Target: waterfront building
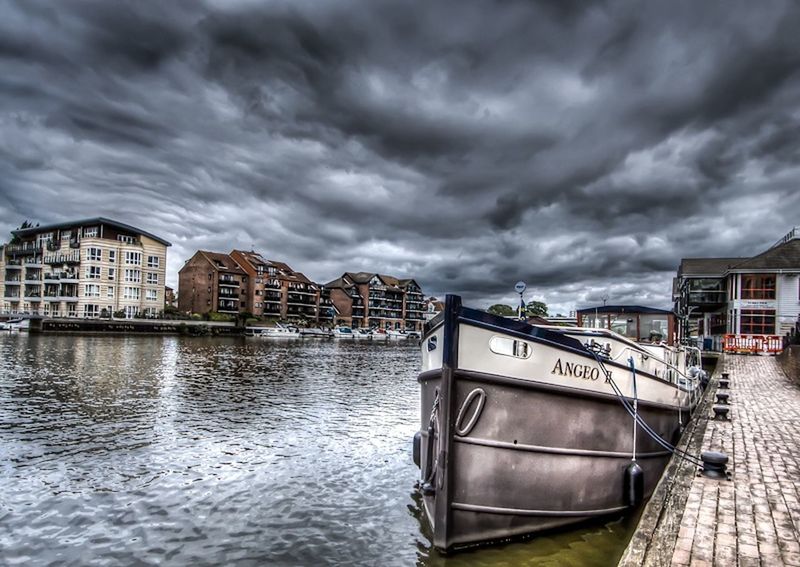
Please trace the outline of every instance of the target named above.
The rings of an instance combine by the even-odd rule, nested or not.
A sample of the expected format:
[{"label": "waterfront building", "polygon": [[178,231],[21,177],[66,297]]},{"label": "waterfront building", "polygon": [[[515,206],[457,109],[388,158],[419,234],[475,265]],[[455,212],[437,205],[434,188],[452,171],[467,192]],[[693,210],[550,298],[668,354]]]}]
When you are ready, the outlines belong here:
[{"label": "waterfront building", "polygon": [[[636,305],[604,305],[577,310],[577,327],[599,328],[608,329],[636,341],[650,341],[657,342],[662,340],[670,344],[674,344],[676,336],[676,325],[675,316],[672,311]],[[545,322],[552,324],[549,317]]]},{"label": "waterfront building", "polygon": [[773,352],[782,348],[781,337],[794,332],[800,310],[800,230],[796,228],[765,251],[751,258],[692,258],[682,259],[674,285],[675,310],[681,322],[681,337],[698,337],[704,348],[720,349],[726,342],[728,350],[740,350],[741,343],[765,345],[763,350]]},{"label": "waterfront building", "polygon": [[[204,314],[213,311],[228,314],[249,313],[257,317],[320,322],[332,321],[332,317],[327,309],[330,305],[329,298],[322,297],[321,286],[308,279],[303,273],[294,271],[290,266],[282,262],[267,259],[255,251],[234,250],[229,254],[199,251],[189,260],[179,272],[178,309],[185,312]],[[320,305],[327,311],[323,317],[319,317]]]},{"label": "waterfront building", "polygon": [[165,286],[165,306],[173,307],[177,307],[177,303],[175,294],[173,288],[169,286]]},{"label": "waterfront building", "polygon": [[[271,316],[283,319],[317,321],[320,308],[320,286],[307,278],[303,273],[294,271],[287,263],[265,259],[261,254],[251,251],[233,250],[230,255],[249,275],[247,291],[251,313],[257,316]],[[326,315],[325,320],[330,318]]]},{"label": "waterfront building", "polygon": [[399,279],[393,276],[364,272],[347,272],[339,278],[324,285],[328,291],[337,321],[355,328],[377,328],[421,331],[424,318],[424,297],[420,287],[414,279]]},{"label": "waterfront building", "polygon": [[437,315],[444,310],[444,302],[439,300],[435,297],[429,297],[424,303],[424,321],[427,322],[433,319]]},{"label": "waterfront building", "polygon": [[228,254],[199,250],[189,259],[179,271],[178,308],[182,312],[203,314],[215,312],[233,315],[249,310],[247,293],[249,276],[246,271]]},{"label": "waterfront building", "polygon": [[167,249],[171,244],[164,239],[129,225],[104,217],[87,219],[12,230],[12,241],[4,246],[0,255],[0,294],[3,312],[36,314],[48,317],[81,317],[92,318],[115,315],[130,318],[138,316],[154,317],[163,310]]}]

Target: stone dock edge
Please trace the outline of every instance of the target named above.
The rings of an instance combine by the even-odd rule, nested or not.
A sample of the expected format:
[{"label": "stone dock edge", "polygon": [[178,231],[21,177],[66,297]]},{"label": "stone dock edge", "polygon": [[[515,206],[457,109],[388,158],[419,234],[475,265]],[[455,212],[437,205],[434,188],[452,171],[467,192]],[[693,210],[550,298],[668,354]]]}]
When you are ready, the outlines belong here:
[{"label": "stone dock edge", "polygon": [[[618,564],[619,567],[659,566],[670,565],[681,524],[683,513],[693,480],[699,471],[697,465],[674,453],[653,494],[645,506],[637,526]],[[706,389],[677,447],[690,454],[699,456],[704,449],[702,445],[709,418],[710,408],[714,397],[711,393],[715,391],[723,367],[721,355]]]}]

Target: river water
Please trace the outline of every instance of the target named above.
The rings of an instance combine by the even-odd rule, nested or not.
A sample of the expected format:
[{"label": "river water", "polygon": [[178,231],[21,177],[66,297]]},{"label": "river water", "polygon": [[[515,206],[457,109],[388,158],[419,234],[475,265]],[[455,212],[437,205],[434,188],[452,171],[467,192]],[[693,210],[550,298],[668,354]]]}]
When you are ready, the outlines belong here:
[{"label": "river water", "polygon": [[420,361],[418,346],[407,344],[368,344],[331,341],[272,341],[238,338],[56,336],[1,333],[0,348],[0,565],[449,565],[614,565],[624,549],[634,520],[617,519],[527,541],[466,552],[445,558],[432,550],[415,491],[418,470],[411,460],[411,439],[419,424],[417,377]]}]

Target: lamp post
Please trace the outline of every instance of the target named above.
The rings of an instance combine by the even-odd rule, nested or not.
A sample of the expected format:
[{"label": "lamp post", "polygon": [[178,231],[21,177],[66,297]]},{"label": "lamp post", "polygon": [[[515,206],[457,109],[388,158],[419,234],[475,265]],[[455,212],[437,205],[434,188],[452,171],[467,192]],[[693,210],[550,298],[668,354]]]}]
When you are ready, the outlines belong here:
[{"label": "lamp post", "polygon": [[[599,324],[598,308],[596,305],[595,312],[595,324],[596,328],[602,328]],[[604,294],[601,298],[603,302],[603,306],[605,309],[606,303],[609,298],[608,294]]]},{"label": "lamp post", "polygon": [[526,284],[522,281],[518,281],[515,285],[515,290],[519,295],[520,299],[518,309],[518,316],[520,320],[523,318],[523,311],[524,305],[523,298],[523,294],[526,288]]}]

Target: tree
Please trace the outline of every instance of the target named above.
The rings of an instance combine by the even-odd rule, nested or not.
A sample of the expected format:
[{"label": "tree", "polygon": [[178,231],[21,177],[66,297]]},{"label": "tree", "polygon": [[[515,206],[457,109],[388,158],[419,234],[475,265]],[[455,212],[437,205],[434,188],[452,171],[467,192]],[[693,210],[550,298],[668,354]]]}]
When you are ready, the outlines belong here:
[{"label": "tree", "polygon": [[548,317],[548,309],[546,304],[542,302],[536,301],[532,301],[526,304],[526,315],[531,316]]},{"label": "tree", "polygon": [[496,304],[491,306],[487,310],[487,312],[495,315],[506,316],[511,316],[515,315],[516,311],[511,307],[507,305],[503,304]]}]

